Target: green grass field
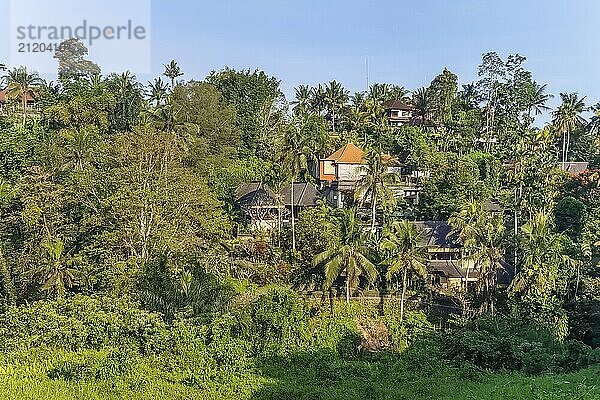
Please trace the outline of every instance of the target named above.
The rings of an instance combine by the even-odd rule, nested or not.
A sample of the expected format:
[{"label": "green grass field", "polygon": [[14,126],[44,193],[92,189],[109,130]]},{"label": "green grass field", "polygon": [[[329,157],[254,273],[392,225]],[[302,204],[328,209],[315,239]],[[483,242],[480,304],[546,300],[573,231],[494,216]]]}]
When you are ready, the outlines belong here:
[{"label": "green grass field", "polygon": [[[77,364],[81,354],[58,351],[37,351],[14,356],[3,356],[0,368],[0,396],[4,399],[86,399],[329,399],[333,400],[366,399],[568,399],[600,399],[600,365],[569,374],[529,377],[516,373],[485,373],[471,368],[450,366],[438,361],[421,363],[390,355],[350,360],[343,360],[328,354],[305,354],[286,359],[260,361],[245,370],[208,372],[200,368],[176,366],[157,358],[138,358],[129,362],[125,368],[108,364]],[[56,376],[55,370],[61,365],[79,365],[82,376],[77,378]],[[85,351],[84,356],[93,358],[102,352]]]}]

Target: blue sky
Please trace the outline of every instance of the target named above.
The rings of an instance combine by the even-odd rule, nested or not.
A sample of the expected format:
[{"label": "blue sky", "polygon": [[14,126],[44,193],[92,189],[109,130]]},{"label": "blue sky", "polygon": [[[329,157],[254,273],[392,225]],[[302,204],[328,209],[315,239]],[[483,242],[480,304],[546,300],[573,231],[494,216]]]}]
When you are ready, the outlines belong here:
[{"label": "blue sky", "polygon": [[[600,15],[600,0],[511,0],[333,1],[298,0],[294,1],[254,0],[205,1],[179,0],[153,0],[152,5],[152,69],[155,75],[162,73],[162,65],[172,59],[177,60],[184,70],[186,79],[202,79],[210,70],[225,67],[262,69],[280,79],[285,93],[290,97],[298,84],[314,84],[336,79],[352,91],[363,90],[366,85],[365,58],[369,59],[370,81],[395,83],[413,89],[426,85],[445,67],[458,74],[461,85],[476,79],[476,69],[484,52],[496,51],[503,57],[510,53],[520,53],[528,58],[526,65],[538,82],[549,83],[549,92],[575,91],[588,96],[588,103],[600,102],[600,42],[598,38]],[[149,80],[151,75],[139,75],[140,79]],[[0,0],[0,6],[8,5],[8,0]]]},{"label": "blue sky", "polygon": [[497,0],[351,1],[186,1],[168,1],[154,1],[152,13],[153,29],[153,64],[159,73],[161,63],[173,58],[179,61],[188,76],[202,77],[212,69],[218,69],[226,65],[237,68],[260,68],[279,78],[286,94],[292,94],[294,87],[300,84],[315,84],[336,78],[352,91],[365,89],[366,81],[365,58],[369,59],[370,81],[390,82],[412,89],[425,85],[445,67],[458,74],[461,85],[476,78],[476,69],[484,52],[496,51],[503,57],[513,52],[527,56],[526,67],[532,71],[536,80],[549,84],[549,92],[578,91],[592,102],[600,101],[600,1],[556,0],[535,1]]}]

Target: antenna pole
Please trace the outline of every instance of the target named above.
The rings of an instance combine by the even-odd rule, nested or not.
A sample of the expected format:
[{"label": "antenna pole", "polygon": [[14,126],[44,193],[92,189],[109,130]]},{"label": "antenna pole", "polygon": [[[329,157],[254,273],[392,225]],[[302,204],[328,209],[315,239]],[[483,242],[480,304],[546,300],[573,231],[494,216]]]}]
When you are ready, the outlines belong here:
[{"label": "antenna pole", "polygon": [[366,89],[368,93],[370,85],[369,78],[369,61],[367,56],[366,58]]}]

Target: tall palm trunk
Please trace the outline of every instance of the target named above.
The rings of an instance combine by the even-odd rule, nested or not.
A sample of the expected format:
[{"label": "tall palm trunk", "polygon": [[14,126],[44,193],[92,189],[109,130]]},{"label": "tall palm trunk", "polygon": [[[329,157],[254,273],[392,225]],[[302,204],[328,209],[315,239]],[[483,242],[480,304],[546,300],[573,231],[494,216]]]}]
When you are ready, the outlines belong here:
[{"label": "tall palm trunk", "polygon": [[294,253],[296,250],[296,243],[295,224],[295,214],[294,210],[295,206],[294,189],[294,179],[292,176],[291,183],[291,215],[292,237],[292,246]]},{"label": "tall palm trunk", "polygon": [[372,197],[372,217],[371,232],[374,233],[375,233],[376,220],[376,198],[375,191],[373,191]]},{"label": "tall palm trunk", "polygon": [[22,95],[22,99],[23,117],[23,128],[27,127],[26,126],[26,122],[27,106],[27,98],[26,94],[24,95]]},{"label": "tall palm trunk", "polygon": [[350,279],[348,269],[346,269],[346,283],[345,287],[346,291],[346,303],[349,304],[350,300]]},{"label": "tall palm trunk", "polygon": [[404,313],[404,306],[406,293],[408,272],[407,268],[405,268],[403,274],[403,285],[401,294],[400,313],[400,323],[404,322],[403,321]]}]

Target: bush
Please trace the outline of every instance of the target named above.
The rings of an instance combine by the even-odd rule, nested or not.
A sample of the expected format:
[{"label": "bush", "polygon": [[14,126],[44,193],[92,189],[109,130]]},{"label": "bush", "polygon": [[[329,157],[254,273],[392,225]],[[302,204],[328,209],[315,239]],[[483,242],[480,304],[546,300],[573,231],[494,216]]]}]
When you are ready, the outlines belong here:
[{"label": "bush", "polygon": [[268,356],[289,354],[303,348],[308,342],[309,337],[307,308],[303,300],[292,290],[278,287],[272,287],[264,294],[258,297],[250,306],[250,325],[247,331],[255,350],[257,354]]},{"label": "bush", "polygon": [[397,350],[403,350],[421,338],[434,330],[433,325],[429,322],[425,313],[421,311],[404,310],[404,320],[401,324],[399,314],[399,306],[395,303],[388,302],[383,318],[388,328],[388,333],[393,347]]},{"label": "bush", "polygon": [[51,379],[74,380],[109,380],[122,375],[133,369],[139,357],[134,351],[123,351],[123,349],[110,349],[100,352],[95,352],[71,353],[66,357],[69,359],[60,361],[57,366],[49,370],[47,374]]},{"label": "bush", "polygon": [[491,370],[517,370],[529,374],[536,374],[544,372],[557,372],[570,371],[590,365],[598,359],[599,353],[579,342],[571,342],[563,343],[556,340],[551,333],[534,327],[525,323],[511,319],[505,319],[483,318],[468,324],[465,328],[444,334],[441,341],[446,356],[455,361],[466,361],[480,368]]},{"label": "bush", "polygon": [[162,340],[167,334],[166,326],[159,315],[147,312],[136,308],[136,304],[126,299],[115,299],[103,297],[91,297],[79,295],[73,298],[54,301],[45,300],[36,302],[29,306],[9,307],[6,312],[0,315],[0,347],[3,351],[44,346],[71,350],[88,349],[98,349],[110,346],[132,348],[145,353],[155,347],[160,347]]}]

